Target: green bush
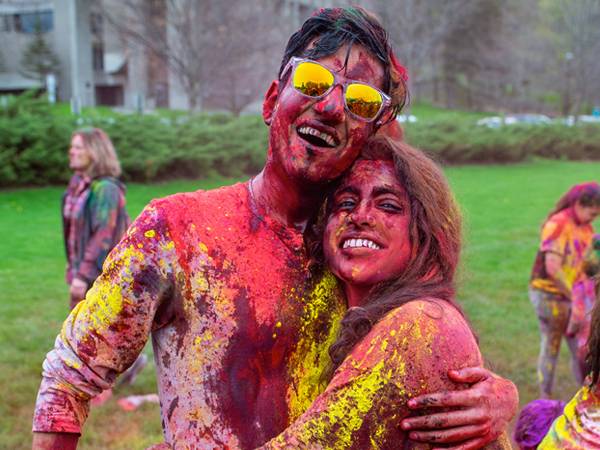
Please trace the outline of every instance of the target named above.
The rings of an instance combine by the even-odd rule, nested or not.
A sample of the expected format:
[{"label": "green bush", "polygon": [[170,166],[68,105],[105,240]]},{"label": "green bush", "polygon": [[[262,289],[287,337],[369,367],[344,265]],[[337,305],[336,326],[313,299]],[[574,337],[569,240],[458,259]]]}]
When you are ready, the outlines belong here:
[{"label": "green bush", "polygon": [[434,121],[412,123],[405,126],[405,132],[407,141],[433,155],[443,163],[455,164],[474,163],[503,163],[518,162],[534,156],[546,158],[576,160],[589,159],[600,160],[600,124],[579,124],[575,126],[568,126],[559,124],[537,125],[518,124],[493,128],[476,125],[473,120],[463,119],[450,120],[443,119]]},{"label": "green bush", "polygon": [[[206,178],[214,175],[237,177],[257,173],[264,163],[267,147],[267,129],[259,115],[236,117],[226,114],[197,114],[191,115],[166,111],[150,115],[118,114],[105,109],[88,109],[79,117],[72,116],[63,105],[53,106],[29,93],[9,100],[4,106],[0,106],[0,187],[30,185],[65,184],[70,176],[67,154],[71,132],[82,126],[96,126],[104,129],[113,140],[121,161],[126,181],[152,181],[177,178]],[[434,155],[443,163],[459,164],[472,163],[506,163],[522,161],[532,156],[559,159],[600,159],[600,125],[590,124],[570,127],[563,125],[512,125],[494,129],[474,124],[477,118],[457,115],[433,118],[406,125],[405,130],[408,142]]]},{"label": "green bush", "polygon": [[118,114],[97,114],[91,109],[78,118],[66,113],[63,108],[50,105],[44,100],[35,98],[34,94],[26,94],[20,97],[12,98],[4,108],[0,107],[0,187],[26,185],[65,184],[70,176],[67,154],[71,133],[81,126],[95,126],[104,129],[111,138],[119,155],[123,170],[123,178],[127,181],[152,181],[176,178],[202,178],[214,175],[236,177],[257,173],[264,163],[267,146],[267,129],[259,116],[246,116],[237,118],[226,114],[204,114],[190,115],[166,113],[158,115]]}]

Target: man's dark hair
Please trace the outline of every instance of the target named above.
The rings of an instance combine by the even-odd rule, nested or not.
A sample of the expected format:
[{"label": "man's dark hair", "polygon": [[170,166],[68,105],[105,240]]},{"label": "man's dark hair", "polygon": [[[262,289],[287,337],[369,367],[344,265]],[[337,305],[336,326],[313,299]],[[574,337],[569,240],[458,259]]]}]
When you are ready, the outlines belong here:
[{"label": "man's dark hair", "polygon": [[291,36],[286,47],[279,72],[279,80],[283,77],[283,72],[291,57],[304,57],[316,60],[333,54],[346,44],[351,48],[353,44],[358,44],[368,49],[375,58],[380,61],[384,69],[384,90],[392,99],[392,118],[401,110],[406,101],[407,93],[406,84],[407,78],[405,69],[399,63],[395,57],[388,41],[387,33],[378,20],[371,14],[359,7],[349,8],[323,8],[318,10],[306,20],[300,29]]}]

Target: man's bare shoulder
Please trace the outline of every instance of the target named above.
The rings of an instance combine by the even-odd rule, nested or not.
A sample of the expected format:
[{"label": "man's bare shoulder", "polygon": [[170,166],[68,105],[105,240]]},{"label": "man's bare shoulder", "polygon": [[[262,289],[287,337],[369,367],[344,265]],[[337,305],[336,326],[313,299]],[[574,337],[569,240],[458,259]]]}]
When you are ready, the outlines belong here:
[{"label": "man's bare shoulder", "polygon": [[190,192],[183,192],[170,195],[152,200],[151,205],[163,209],[170,209],[178,207],[206,205],[207,204],[218,206],[218,202],[226,202],[230,200],[234,201],[238,199],[246,197],[247,188],[245,183],[236,183],[236,184],[219,187],[214,189],[206,190],[201,189]]}]

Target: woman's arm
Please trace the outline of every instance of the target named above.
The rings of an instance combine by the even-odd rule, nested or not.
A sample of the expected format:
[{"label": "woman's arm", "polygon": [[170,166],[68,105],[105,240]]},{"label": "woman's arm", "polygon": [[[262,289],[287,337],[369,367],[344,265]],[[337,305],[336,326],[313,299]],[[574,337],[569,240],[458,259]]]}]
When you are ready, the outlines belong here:
[{"label": "woman's arm", "polygon": [[555,284],[566,298],[571,299],[572,292],[571,291],[572,287],[562,267],[563,261],[562,255],[552,252],[546,252],[544,256],[544,261],[546,273],[551,277]]},{"label": "woman's arm", "polygon": [[411,414],[407,404],[410,399],[425,393],[460,388],[447,377],[448,370],[481,365],[481,357],[474,338],[467,324],[455,308],[441,301],[413,301],[393,311],[373,327],[370,333],[359,342],[335,373],[327,388],[313,403],[305,413],[281,434],[260,448],[273,449],[296,447],[313,448],[384,448],[388,447],[401,448],[404,441],[409,446],[408,436],[399,428],[400,421]]}]

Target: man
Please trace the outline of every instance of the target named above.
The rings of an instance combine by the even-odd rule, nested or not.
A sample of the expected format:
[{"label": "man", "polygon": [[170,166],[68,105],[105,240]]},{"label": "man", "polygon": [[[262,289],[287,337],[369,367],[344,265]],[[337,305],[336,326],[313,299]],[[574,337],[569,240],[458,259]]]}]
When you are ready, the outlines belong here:
[{"label": "man", "polygon": [[[52,351],[47,356],[34,419],[34,448],[50,448],[51,444],[74,449],[86,415],[89,398],[111,385],[116,375],[131,365],[152,331],[165,442],[174,448],[257,448],[284,431],[312,402],[322,390],[321,375],[329,361],[327,353],[346,305],[332,276],[312,277],[303,242],[303,229],[319,208],[326,186],[352,164],[366,140],[404,103],[403,68],[394,60],[382,27],[362,9],[320,9],[289,40],[278,80],[273,81],[264,99],[263,118],[270,128],[267,164],[260,174],[248,182],[211,191],[180,194],[150,203],[109,257],[102,274],[86,298],[67,319]],[[402,424],[406,428],[426,430],[410,437],[439,442],[467,441],[465,448],[478,448],[496,437],[517,408],[514,386],[480,368],[454,378],[477,384],[469,390],[413,399],[414,406],[462,406],[461,411],[412,419]],[[441,425],[449,429],[431,432]]]}]

